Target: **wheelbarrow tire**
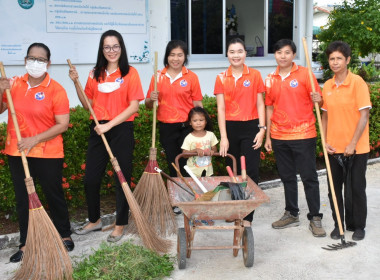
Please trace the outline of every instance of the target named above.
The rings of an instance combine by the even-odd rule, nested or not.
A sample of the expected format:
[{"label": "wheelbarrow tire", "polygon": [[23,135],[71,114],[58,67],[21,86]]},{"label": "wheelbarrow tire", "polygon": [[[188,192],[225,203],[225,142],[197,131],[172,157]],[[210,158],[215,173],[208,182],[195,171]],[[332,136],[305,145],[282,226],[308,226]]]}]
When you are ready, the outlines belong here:
[{"label": "wheelbarrow tire", "polygon": [[242,244],[243,248],[242,249],[243,253],[244,265],[247,267],[252,267],[254,262],[254,239],[252,229],[251,227],[245,227],[244,230],[242,240]]},{"label": "wheelbarrow tire", "polygon": [[185,269],[186,267],[187,246],[186,233],[184,228],[180,228],[178,229],[177,240],[177,254],[178,268],[181,269]]}]

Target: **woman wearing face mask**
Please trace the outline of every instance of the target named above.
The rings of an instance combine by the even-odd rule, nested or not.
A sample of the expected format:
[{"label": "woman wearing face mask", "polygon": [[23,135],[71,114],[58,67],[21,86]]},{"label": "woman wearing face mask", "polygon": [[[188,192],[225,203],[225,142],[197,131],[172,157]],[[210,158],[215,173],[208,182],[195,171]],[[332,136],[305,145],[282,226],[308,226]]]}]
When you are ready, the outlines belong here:
[{"label": "woman wearing face mask", "polygon": [[22,258],[27,236],[29,208],[28,195],[24,180],[25,176],[22,163],[20,151],[25,151],[31,175],[34,179],[38,179],[47,200],[53,222],[69,252],[74,249],[74,244],[70,236],[71,232],[67,206],[62,188],[63,148],[63,140],[61,134],[67,130],[69,122],[69,102],[64,88],[50,77],[46,71],[50,64],[50,49],[42,43],[33,43],[28,49],[25,59],[27,74],[10,79],[0,78],[0,91],[2,98],[0,105],[0,113],[8,109],[8,100],[4,93],[5,89],[10,89],[20,129],[22,139],[18,143],[10,111],[8,113],[7,140],[5,146],[5,152],[8,156],[8,160],[15,192],[20,231],[20,242],[19,251],[10,257],[10,262],[19,262]]},{"label": "woman wearing face mask", "polygon": [[[102,223],[100,217],[100,189],[102,177],[109,161],[109,156],[100,135],[104,134],[114,155],[118,160],[121,170],[130,185],[132,174],[132,159],[134,144],[133,121],[139,108],[139,101],[143,100],[144,96],[139,76],[135,68],[129,65],[126,48],[121,34],[113,30],[109,30],[102,34],[99,45],[97,63],[89,75],[85,89],[86,94],[99,121],[98,127],[93,121],[90,126],[90,135],[88,145],[84,183],[88,208],[88,214],[89,222],[81,229],[76,231],[77,234],[85,234],[102,228]],[[124,229],[128,222],[129,206],[119,181],[115,173],[116,193],[116,224],[112,233],[108,236],[107,241],[115,242],[121,239],[124,233]],[[78,86],[76,85],[77,94],[84,108],[88,109],[87,104]],[[74,81],[78,78],[78,74],[74,66],[69,71],[70,78]]]},{"label": "woman wearing face mask", "polygon": [[[247,174],[257,185],[259,180],[259,172],[260,150],[266,130],[265,123],[265,109],[263,97],[264,85],[260,72],[252,68],[248,68],[245,64],[246,50],[244,42],[238,38],[234,38],[228,44],[228,50],[227,54],[230,65],[228,69],[217,76],[215,84],[214,93],[216,96],[218,115],[218,123],[221,137],[220,146],[220,154],[225,157],[228,152],[238,159],[244,154],[247,161]],[[243,219],[252,222],[253,212]],[[241,171],[240,160],[237,160],[238,168],[238,175]],[[231,166],[230,159],[227,159],[227,165]]]}]

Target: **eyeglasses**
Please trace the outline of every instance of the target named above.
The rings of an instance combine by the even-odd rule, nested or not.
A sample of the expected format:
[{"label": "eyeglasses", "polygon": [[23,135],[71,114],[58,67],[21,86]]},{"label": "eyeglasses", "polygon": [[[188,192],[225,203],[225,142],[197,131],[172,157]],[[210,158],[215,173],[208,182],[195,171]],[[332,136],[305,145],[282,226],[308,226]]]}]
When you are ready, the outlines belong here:
[{"label": "eyeglasses", "polygon": [[48,59],[42,58],[37,58],[29,56],[27,56],[26,59],[27,62],[32,62],[33,64],[36,60],[37,62],[37,63],[41,64],[49,62],[48,61]]},{"label": "eyeglasses", "polygon": [[109,52],[111,52],[111,50],[115,52],[119,52],[121,48],[121,46],[119,45],[113,45],[115,46],[110,47],[112,46],[105,46],[104,45],[103,50],[108,53]]}]

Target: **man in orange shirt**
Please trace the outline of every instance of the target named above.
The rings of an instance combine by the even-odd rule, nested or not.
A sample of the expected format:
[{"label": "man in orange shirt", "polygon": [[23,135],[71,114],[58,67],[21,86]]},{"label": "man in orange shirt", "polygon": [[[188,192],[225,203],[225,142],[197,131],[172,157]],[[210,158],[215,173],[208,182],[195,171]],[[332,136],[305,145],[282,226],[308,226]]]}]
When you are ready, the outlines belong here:
[{"label": "man in orange shirt", "polygon": [[265,145],[266,151],[274,151],[279,175],[284,185],[285,199],[285,212],[282,218],[271,224],[273,228],[280,229],[299,225],[298,188],[296,175],[298,170],[303,183],[309,210],[307,216],[310,221],[309,229],[315,237],[326,237],[321,221],[319,184],[316,169],[315,151],[316,147],[316,137],[315,118],[313,112],[313,102],[321,102],[320,89],[314,77],[314,81],[318,92],[313,93],[309,78],[307,69],[292,62],[296,54],[296,47],[293,41],[286,39],[281,39],[274,45],[275,57],[278,66],[276,70],[265,79],[266,93],[265,100],[267,119],[267,135]]},{"label": "man in orange shirt", "polygon": [[[361,77],[352,73],[347,68],[351,57],[351,48],[346,42],[337,41],[330,44],[326,50],[330,68],[335,73],[334,77],[326,82],[323,89],[323,97],[325,102],[322,108],[323,112],[322,119],[323,126],[326,137],[326,149],[329,155],[334,187],[342,223],[345,219],[346,225],[346,229],[354,232],[352,236],[353,240],[360,240],[364,239],[367,213],[366,188],[366,180],[365,176],[368,157],[370,149],[369,144],[369,110],[371,107],[370,97],[368,87]],[[351,161],[352,165],[351,170],[351,184],[345,181],[345,201],[343,201],[342,193],[344,178],[344,170],[338,161],[339,157],[344,160]],[[330,202],[335,223],[335,229],[330,233],[331,238],[336,239],[340,238],[337,219],[330,192],[329,193]]]}]

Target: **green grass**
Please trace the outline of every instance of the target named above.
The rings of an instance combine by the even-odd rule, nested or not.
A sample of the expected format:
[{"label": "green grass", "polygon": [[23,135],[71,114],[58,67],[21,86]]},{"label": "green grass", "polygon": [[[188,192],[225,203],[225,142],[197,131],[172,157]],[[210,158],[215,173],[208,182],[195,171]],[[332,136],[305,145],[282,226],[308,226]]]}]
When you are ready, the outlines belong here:
[{"label": "green grass", "polygon": [[74,268],[73,279],[100,279],[109,280],[113,279],[117,280],[124,279],[132,280],[159,279],[169,276],[174,269],[173,264],[175,259],[166,254],[161,256],[154,252],[128,242],[124,242],[122,245],[109,245],[105,243],[101,244],[99,249],[92,255],[78,263]]}]

